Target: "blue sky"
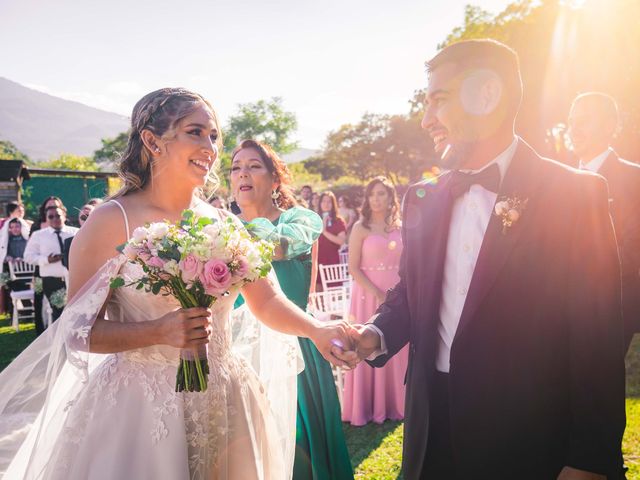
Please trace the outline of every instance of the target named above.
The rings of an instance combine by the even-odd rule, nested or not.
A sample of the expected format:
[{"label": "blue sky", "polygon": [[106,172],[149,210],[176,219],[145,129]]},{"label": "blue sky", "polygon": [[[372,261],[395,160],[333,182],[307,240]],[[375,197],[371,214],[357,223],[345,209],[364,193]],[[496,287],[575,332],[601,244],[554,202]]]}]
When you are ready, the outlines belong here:
[{"label": "blue sky", "polygon": [[[283,97],[286,109],[296,113],[299,125],[296,137],[302,147],[319,148],[328,132],[344,123],[356,121],[364,112],[387,113],[405,113],[414,90],[426,84],[423,62],[436,52],[436,47],[454,27],[462,24],[465,0],[324,0],[226,1],[111,0],[104,2],[73,0],[0,0],[0,75],[39,90],[128,116],[135,101],[148,91],[165,86],[183,86],[196,90],[210,100],[223,121],[236,110],[237,104],[275,96]],[[509,0],[479,0],[473,3],[493,12],[501,11]]]}]

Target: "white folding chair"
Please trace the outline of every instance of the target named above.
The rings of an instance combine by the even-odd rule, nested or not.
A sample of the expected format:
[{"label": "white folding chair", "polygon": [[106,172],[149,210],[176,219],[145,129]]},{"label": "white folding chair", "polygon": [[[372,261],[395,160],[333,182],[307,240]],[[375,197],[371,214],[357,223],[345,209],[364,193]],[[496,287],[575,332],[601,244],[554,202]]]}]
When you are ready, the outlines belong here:
[{"label": "white folding chair", "polygon": [[[347,290],[344,286],[325,289],[321,292],[311,293],[309,296],[309,312],[318,318],[324,321],[335,319],[348,319],[350,305]],[[343,396],[344,382],[342,368],[332,366],[333,375],[341,408],[343,403]]]},{"label": "white folding chair", "polygon": [[339,251],[339,260],[341,264],[348,264],[348,250],[346,249]]},{"label": "white folding chair", "polygon": [[[34,291],[32,287],[28,289],[19,291],[11,291],[10,296],[12,300],[13,310],[12,325],[17,333],[19,330],[19,320],[35,319],[34,298]],[[23,280],[27,280],[31,283],[35,270],[35,266],[23,261],[16,261],[14,262],[8,262],[9,266],[10,278],[12,281]],[[31,306],[24,305],[28,299],[31,303]]]},{"label": "white folding chair", "polygon": [[319,270],[321,282],[323,290],[326,290],[332,287],[345,285],[348,291],[350,289],[350,285],[352,278],[349,272],[348,265],[345,263],[339,263],[341,264],[319,265]]},{"label": "white folding chair", "polygon": [[313,314],[318,318],[322,320],[340,319],[347,320],[350,306],[347,289],[344,285],[337,287],[331,287],[326,289],[321,292],[311,293],[309,296],[309,312]]}]

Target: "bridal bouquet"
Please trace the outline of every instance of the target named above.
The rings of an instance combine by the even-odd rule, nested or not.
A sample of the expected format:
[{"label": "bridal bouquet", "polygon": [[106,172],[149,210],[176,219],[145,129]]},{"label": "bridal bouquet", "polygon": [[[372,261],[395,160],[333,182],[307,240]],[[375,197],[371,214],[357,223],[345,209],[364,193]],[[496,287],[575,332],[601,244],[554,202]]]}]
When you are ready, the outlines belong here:
[{"label": "bridal bouquet", "polygon": [[[130,286],[153,293],[175,297],[183,308],[210,307],[220,298],[229,294],[230,290],[266,276],[270,272],[274,245],[268,242],[253,239],[246,230],[239,226],[230,218],[222,222],[204,217],[199,218],[190,210],[185,210],[180,222],[174,224],[166,222],[152,223],[134,230],[132,238],[119,249],[132,263],[141,265],[144,275],[127,284],[124,278],[118,276],[111,280],[111,288]],[[182,350],[176,381],[176,391],[206,391],[209,368],[207,358],[207,345],[195,350]]]}]

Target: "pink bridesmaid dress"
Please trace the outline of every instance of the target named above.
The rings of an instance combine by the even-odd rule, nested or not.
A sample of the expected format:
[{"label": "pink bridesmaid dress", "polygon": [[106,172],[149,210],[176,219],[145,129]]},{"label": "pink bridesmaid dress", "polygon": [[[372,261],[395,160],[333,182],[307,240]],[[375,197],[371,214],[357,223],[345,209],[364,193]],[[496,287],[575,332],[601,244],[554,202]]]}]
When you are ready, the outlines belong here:
[{"label": "pink bridesmaid dress", "polygon": [[[408,346],[404,346],[383,368],[373,368],[364,362],[360,363],[354,371],[345,372],[342,420],[356,426],[362,426],[369,422],[382,423],[388,419],[401,421],[404,417],[404,402],[405,392],[404,379],[408,361]],[[363,241],[360,268],[373,284],[385,292],[399,281],[398,269],[402,248],[401,230],[395,230],[386,236],[378,234],[369,234]],[[356,282],[353,283],[350,311],[350,321],[355,324],[367,323],[379,305],[378,298]]]}]

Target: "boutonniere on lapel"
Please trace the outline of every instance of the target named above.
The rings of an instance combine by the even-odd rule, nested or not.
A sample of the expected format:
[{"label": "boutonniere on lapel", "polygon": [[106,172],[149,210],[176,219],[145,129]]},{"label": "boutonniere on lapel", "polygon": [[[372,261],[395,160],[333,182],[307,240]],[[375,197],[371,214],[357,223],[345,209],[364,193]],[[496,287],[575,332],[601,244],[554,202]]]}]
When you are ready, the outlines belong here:
[{"label": "boutonniere on lapel", "polygon": [[517,197],[504,197],[494,205],[494,214],[501,219],[503,228],[501,233],[506,234],[509,229],[519,220],[527,204],[528,199],[521,199]]}]

